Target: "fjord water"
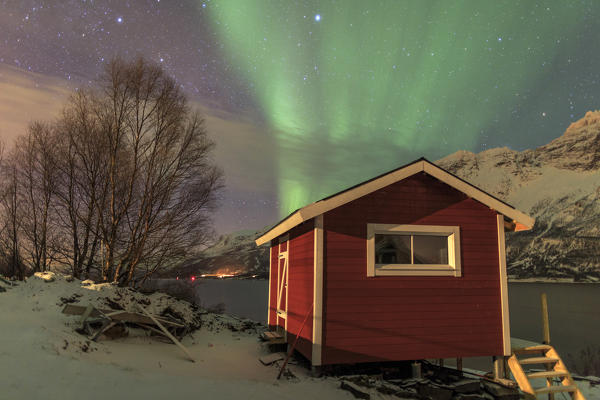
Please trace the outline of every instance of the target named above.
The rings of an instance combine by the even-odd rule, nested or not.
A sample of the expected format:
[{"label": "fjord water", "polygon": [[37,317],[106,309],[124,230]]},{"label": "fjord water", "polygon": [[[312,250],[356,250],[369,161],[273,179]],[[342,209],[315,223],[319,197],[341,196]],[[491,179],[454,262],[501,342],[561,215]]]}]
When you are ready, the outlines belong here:
[{"label": "fjord water", "polygon": [[[565,356],[569,353],[575,356],[589,345],[600,347],[600,284],[566,283],[522,283],[510,282],[509,287],[509,302],[511,326],[511,336],[538,342],[542,341],[541,293],[547,293],[551,342]],[[205,279],[201,281],[197,291],[197,301],[205,307],[212,307],[220,303],[224,304],[224,309],[228,313],[266,323],[266,313],[268,298],[268,280]]]},{"label": "fjord water", "polygon": [[571,357],[578,361],[582,359],[581,352],[590,349],[600,357],[600,284],[572,283],[516,283],[509,283],[509,307],[511,326],[511,336],[538,342],[542,342],[543,334],[541,308],[541,293],[547,294],[550,334],[550,341],[564,360],[568,362]]},{"label": "fjord water", "polygon": [[196,296],[196,303],[205,308],[215,308],[219,305],[222,304],[226,313],[232,314],[241,317],[248,318],[266,324],[267,314],[269,286],[267,280],[216,279],[202,279],[197,289]]}]

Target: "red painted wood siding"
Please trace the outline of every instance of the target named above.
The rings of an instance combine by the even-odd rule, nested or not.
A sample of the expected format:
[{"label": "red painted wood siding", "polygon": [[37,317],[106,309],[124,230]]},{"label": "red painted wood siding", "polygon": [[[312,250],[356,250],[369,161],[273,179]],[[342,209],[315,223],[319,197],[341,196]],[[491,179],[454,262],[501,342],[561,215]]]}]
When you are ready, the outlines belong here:
[{"label": "red painted wood siding", "polygon": [[[325,243],[324,268],[324,301],[323,364],[367,362],[378,361],[501,355],[502,351],[501,307],[497,239],[496,212],[422,172],[324,214]],[[367,223],[442,225],[460,226],[462,267],[462,277],[412,276],[384,276],[367,278],[366,241]]]},{"label": "red painted wood siding", "polygon": [[311,313],[300,335],[296,348],[298,351],[310,360],[312,356],[312,313],[313,291],[314,264],[313,260],[314,254],[314,221],[311,220],[294,228],[290,233],[289,272],[288,293],[288,343],[292,343],[300,330],[309,308]]},{"label": "red painted wood siding", "polygon": [[272,330],[276,328],[277,322],[276,314],[277,298],[277,275],[278,271],[277,267],[278,257],[278,240],[271,240],[270,259],[271,257],[269,277],[270,275],[269,285],[270,287],[268,317],[269,328]]}]

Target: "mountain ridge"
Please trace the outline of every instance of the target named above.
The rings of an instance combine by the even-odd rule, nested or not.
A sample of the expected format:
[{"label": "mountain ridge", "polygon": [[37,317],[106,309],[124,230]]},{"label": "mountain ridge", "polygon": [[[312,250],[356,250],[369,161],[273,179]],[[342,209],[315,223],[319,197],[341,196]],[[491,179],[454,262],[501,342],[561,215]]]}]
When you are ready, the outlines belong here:
[{"label": "mountain ridge", "polygon": [[[507,262],[509,278],[513,280],[552,280],[582,282],[600,282],[600,111],[589,111],[579,120],[572,123],[561,136],[538,148],[519,151],[504,147],[490,149],[477,153],[461,150],[438,160],[436,164],[537,219],[532,230],[507,234]],[[221,236],[215,245],[203,252],[202,258],[188,265],[199,271],[234,270],[266,277],[268,269],[268,247],[257,247],[253,241],[261,231],[241,231]]]}]

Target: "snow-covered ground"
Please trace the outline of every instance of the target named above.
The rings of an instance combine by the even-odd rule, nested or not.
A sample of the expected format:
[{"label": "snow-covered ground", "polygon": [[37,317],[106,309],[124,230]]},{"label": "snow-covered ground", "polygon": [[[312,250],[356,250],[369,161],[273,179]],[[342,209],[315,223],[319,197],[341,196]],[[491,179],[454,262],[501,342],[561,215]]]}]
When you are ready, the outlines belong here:
[{"label": "snow-covered ground", "polygon": [[[295,365],[289,367],[295,378],[276,380],[278,369],[275,365],[263,366],[257,358],[268,353],[260,344],[255,329],[235,332],[228,328],[231,324],[240,328],[240,321],[232,317],[209,314],[202,315],[202,328],[184,338],[183,343],[197,361],[191,363],[177,347],[143,335],[142,331],[134,332],[127,338],[91,342],[73,330],[80,326],[80,317],[61,314],[65,300],[76,299],[78,305],[92,304],[106,309],[106,298],[117,302],[127,310],[135,311],[140,301],[148,311],[158,314],[168,306],[189,324],[197,324],[199,315],[189,304],[158,293],[148,296],[106,284],[84,285],[79,281],[68,282],[58,274],[53,282],[46,282],[38,277],[33,277],[11,288],[0,282],[0,301],[0,400],[71,399],[122,399],[133,400],[202,398],[209,399],[354,399],[350,393],[340,389],[340,380],[333,378],[312,378],[304,367]],[[578,382],[588,400],[600,398],[600,386],[592,387],[588,382]],[[389,399],[396,398],[372,391],[371,399]]]},{"label": "snow-covered ground", "polygon": [[[92,342],[75,332],[80,317],[62,314],[61,298],[81,294],[78,305],[95,302],[104,297],[119,297],[111,285],[93,285],[85,287],[78,281],[68,282],[58,275],[56,281],[47,283],[35,276],[0,294],[0,400],[69,399],[179,399],[192,398],[215,399],[345,399],[354,398],[347,392],[339,389],[339,381],[335,379],[316,379],[307,376],[307,372],[297,365],[289,367],[299,378],[276,380],[278,369],[273,366],[263,366],[257,359],[266,352],[261,346],[255,334],[233,332],[227,328],[219,329],[219,316],[206,315],[202,318],[204,327],[184,339],[183,343],[196,359],[195,363],[190,362],[176,346],[142,336]],[[170,301],[165,296],[155,294],[150,296],[151,304],[146,308],[152,312],[154,305]]]}]

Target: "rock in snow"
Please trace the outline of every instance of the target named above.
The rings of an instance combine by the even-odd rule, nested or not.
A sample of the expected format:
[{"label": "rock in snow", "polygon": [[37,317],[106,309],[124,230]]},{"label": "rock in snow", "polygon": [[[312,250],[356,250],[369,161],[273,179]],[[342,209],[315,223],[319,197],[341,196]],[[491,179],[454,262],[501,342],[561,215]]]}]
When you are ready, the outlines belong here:
[{"label": "rock in snow", "polygon": [[53,272],[47,271],[45,272],[36,272],[34,275],[35,278],[37,278],[41,279],[46,282],[53,282],[55,279],[55,275]]}]

